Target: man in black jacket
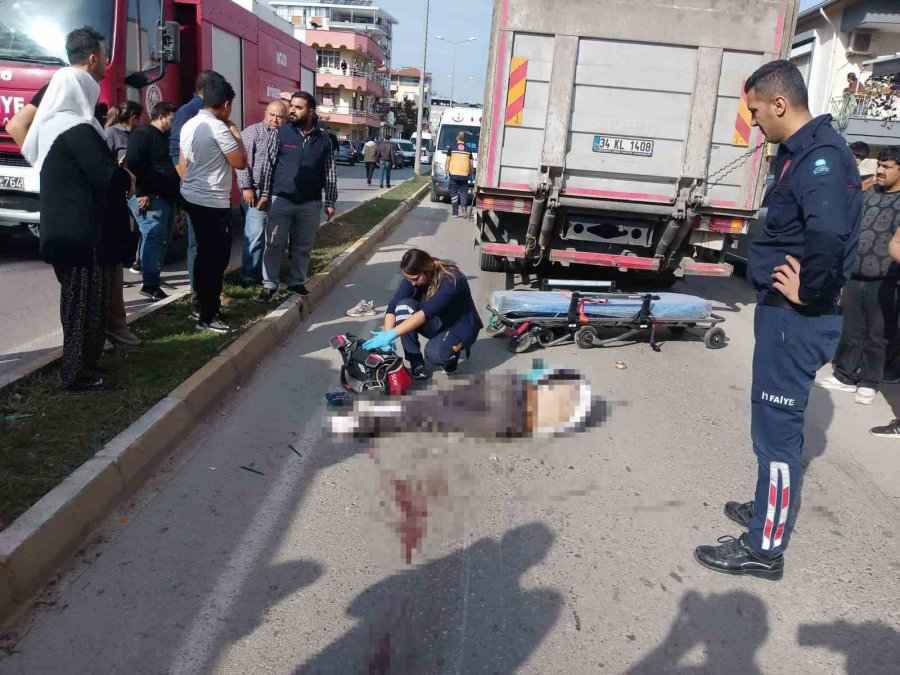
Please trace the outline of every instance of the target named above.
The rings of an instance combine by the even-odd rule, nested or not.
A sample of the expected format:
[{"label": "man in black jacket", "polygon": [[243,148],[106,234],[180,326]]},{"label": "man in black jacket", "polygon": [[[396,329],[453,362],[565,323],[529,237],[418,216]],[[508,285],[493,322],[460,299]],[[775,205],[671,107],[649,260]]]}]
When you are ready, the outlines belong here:
[{"label": "man in black jacket", "polygon": [[324,191],[324,211],[329,219],[334,216],[337,197],[336,171],[331,142],[327,133],[315,125],[316,99],[308,92],[296,92],[292,98],[289,123],[274,131],[268,146],[268,156],[263,165],[259,210],[269,209],[263,265],[263,289],[258,300],[265,302],[271,300],[278,288],[282,256],[289,236],[291,240],[291,265],[288,280],[288,291],[303,296],[309,295],[305,286],[314,236],[321,222]]},{"label": "man in black jacket", "polygon": [[143,282],[140,294],[154,300],[162,300],[168,296],[160,289],[160,270],[165,257],[165,252],[173,234],[180,181],[169,155],[169,137],[176,108],[172,103],[160,102],[150,110],[151,124],[136,127],[131,134],[125,160],[126,166],[136,177],[137,189],[129,203],[142,234],[141,253]]}]

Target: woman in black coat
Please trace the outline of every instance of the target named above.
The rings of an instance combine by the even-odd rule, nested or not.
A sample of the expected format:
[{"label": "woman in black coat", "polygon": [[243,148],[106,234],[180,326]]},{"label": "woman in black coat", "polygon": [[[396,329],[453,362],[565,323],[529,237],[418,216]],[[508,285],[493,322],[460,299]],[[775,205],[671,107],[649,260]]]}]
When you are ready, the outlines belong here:
[{"label": "woman in black coat", "polygon": [[115,277],[115,265],[122,262],[124,245],[128,238],[127,197],[133,190],[133,176],[118,164],[107,146],[103,130],[94,116],[94,107],[99,97],[100,87],[87,72],[76,68],[62,68],[54,74],[23,145],[23,154],[40,173],[41,189],[40,256],[53,266],[61,286],[61,317],[64,339],[61,373],[63,385],[73,391],[106,389],[108,382],[94,372],[104,344],[104,325],[110,287]]}]

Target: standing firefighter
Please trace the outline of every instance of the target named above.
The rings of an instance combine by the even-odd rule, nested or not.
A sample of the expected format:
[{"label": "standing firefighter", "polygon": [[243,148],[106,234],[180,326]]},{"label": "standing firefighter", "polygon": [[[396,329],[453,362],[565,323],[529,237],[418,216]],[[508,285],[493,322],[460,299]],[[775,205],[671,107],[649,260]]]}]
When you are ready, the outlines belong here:
[{"label": "standing firefighter", "polygon": [[724,514],[749,531],[719,546],[699,546],[694,553],[699,563],[715,571],[781,579],[784,567],[783,552],[790,538],[801,481],[804,411],[816,372],[833,358],[842,327],[838,298],[854,263],[862,210],[860,176],[846,143],[831,126],[831,115],[811,117],[806,87],[798,69],[788,61],[774,61],[760,68],[746,82],[745,88],[754,126],[759,126],[769,142],[780,144],[774,171],[775,181],[766,198],[769,209],[764,232],[751,244],[747,276],[759,293],[754,325],[755,343],[751,400],[751,436],[759,470],[754,501],[744,503],[728,502]]}]

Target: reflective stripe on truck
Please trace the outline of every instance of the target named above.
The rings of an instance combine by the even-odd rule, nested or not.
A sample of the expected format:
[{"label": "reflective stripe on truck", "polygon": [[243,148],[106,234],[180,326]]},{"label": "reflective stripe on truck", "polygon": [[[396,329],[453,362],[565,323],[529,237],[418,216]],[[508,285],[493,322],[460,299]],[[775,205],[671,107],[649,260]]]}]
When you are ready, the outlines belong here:
[{"label": "reflective stripe on truck", "polygon": [[[659,271],[660,260],[655,258],[625,255],[619,255],[559,249],[549,249],[549,261],[567,264],[577,264],[613,267],[621,271],[637,270],[642,271]],[[682,272],[687,275],[727,277],[732,275],[733,267],[726,263],[701,263],[685,257],[679,266]],[[525,245],[482,242],[480,246],[481,253],[506,258],[525,258]]]}]

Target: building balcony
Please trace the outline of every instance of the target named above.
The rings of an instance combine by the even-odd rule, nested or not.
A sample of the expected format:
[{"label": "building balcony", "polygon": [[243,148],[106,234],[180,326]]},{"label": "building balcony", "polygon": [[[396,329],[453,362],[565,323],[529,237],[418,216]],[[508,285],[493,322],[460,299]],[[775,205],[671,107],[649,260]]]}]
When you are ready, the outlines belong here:
[{"label": "building balcony", "polygon": [[354,125],[364,125],[368,127],[380,127],[385,120],[382,115],[373,110],[357,110],[353,109],[348,106],[333,106],[321,105],[317,107],[317,111],[322,119],[330,123]]},{"label": "building balcony", "polygon": [[844,96],[832,98],[831,109],[835,126],[849,142],[862,141],[872,145],[894,145],[900,141],[900,94],[873,93],[860,96]]},{"label": "building balcony", "polygon": [[385,98],[389,96],[388,81],[384,76],[352,68],[348,68],[345,73],[342,69],[319,67],[316,73],[316,87],[326,89],[344,89],[361,91],[378,98]]},{"label": "building balcony", "polygon": [[358,32],[318,29],[320,30],[309,30],[306,34],[307,43],[315,49],[342,49],[363,54],[369,60],[379,65],[386,61],[385,49],[373,39],[367,35]]}]

